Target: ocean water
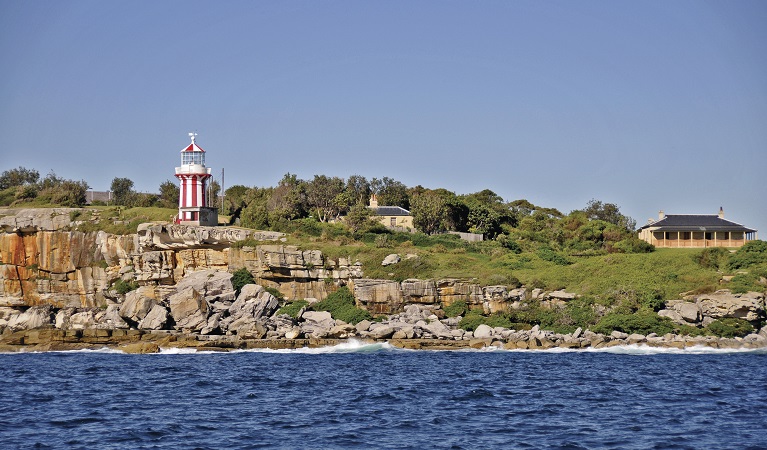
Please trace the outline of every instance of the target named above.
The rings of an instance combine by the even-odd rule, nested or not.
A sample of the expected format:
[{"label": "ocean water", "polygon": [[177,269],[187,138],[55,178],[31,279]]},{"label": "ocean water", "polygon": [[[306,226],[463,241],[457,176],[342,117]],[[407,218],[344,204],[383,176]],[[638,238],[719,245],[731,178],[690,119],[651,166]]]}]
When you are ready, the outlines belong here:
[{"label": "ocean water", "polygon": [[0,354],[0,448],[171,449],[285,448],[300,449],[367,448],[375,449],[474,448],[634,449],[767,449],[767,351],[663,350],[629,346],[602,351],[411,351],[396,349],[385,344],[367,345],[352,342],[338,347],[284,351],[253,351],[210,353],[175,350],[149,355],[129,355],[110,350],[67,352]]}]

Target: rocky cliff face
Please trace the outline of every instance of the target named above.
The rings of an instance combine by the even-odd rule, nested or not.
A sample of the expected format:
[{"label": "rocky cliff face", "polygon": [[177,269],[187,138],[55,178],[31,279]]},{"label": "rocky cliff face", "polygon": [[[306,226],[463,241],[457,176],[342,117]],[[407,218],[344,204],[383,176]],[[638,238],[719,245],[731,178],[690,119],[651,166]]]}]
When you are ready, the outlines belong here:
[{"label": "rocky cliff face", "polygon": [[[204,336],[225,334],[268,338],[292,336],[335,337],[352,335],[345,325],[329,334],[310,331],[328,318],[314,316],[304,330],[291,321],[272,316],[280,303],[262,287],[276,287],[286,299],[323,299],[340,284],[350,286],[358,304],[375,315],[406,315],[408,309],[435,312],[458,301],[490,314],[517,308],[534,299],[544,307],[559,308],[577,296],[569,292],[515,289],[504,286],[484,286],[456,279],[396,281],[364,278],[361,263],[343,258],[329,259],[316,250],[305,250],[279,243],[285,237],[280,233],[255,231],[236,228],[154,224],[143,224],[135,235],[117,236],[102,232],[72,232],[71,209],[44,210],[0,210],[0,331],[15,331],[41,327],[54,327],[67,332],[81,330],[175,330]],[[705,325],[718,318],[735,317],[755,322],[765,317],[765,298],[763,294],[732,295],[728,290],[672,302],[660,314],[682,324]],[[391,326],[392,336],[409,339],[426,329],[425,335],[448,338],[457,332],[432,321],[410,336],[410,328]],[[231,273],[243,267],[253,274],[259,286],[252,285],[237,295],[231,286]],[[126,294],[118,292],[119,285],[135,288]],[[388,330],[380,329],[370,336],[379,339]],[[423,319],[416,313],[412,325]]]}]

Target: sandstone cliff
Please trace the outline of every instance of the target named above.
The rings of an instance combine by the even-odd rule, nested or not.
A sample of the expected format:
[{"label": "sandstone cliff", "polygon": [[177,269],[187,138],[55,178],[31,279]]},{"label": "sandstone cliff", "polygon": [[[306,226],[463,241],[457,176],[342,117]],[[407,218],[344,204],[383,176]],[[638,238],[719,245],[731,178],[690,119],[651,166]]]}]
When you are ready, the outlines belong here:
[{"label": "sandstone cliff", "polygon": [[[445,319],[441,309],[459,301],[489,314],[518,308],[533,299],[545,307],[557,308],[576,298],[576,294],[560,291],[510,289],[505,286],[483,286],[457,279],[395,281],[365,278],[361,263],[344,258],[330,259],[317,250],[303,250],[283,243],[283,234],[230,227],[196,227],[166,224],[143,224],[135,235],[121,236],[100,232],[73,231],[72,210],[59,208],[47,210],[2,210],[0,218],[0,331],[13,342],[36,338],[28,333],[16,339],[13,334],[36,328],[61,330],[56,336],[76,342],[84,336],[96,342],[117,337],[134,340],[140,333],[179,332],[202,339],[206,336],[233,336],[251,339],[314,339],[358,337],[377,339],[422,339],[462,340],[496,338],[535,346],[546,333],[481,329],[469,334],[457,328],[458,319]],[[734,317],[756,322],[765,316],[765,296],[755,293],[733,295],[727,290],[671,302],[661,314],[681,324],[706,325],[715,319]],[[353,326],[332,320],[326,313],[309,312],[298,321],[274,314],[281,303],[263,287],[274,287],[287,299],[323,299],[341,284],[351,287],[358,305],[374,314],[391,316],[384,323]],[[231,284],[231,273],[245,267],[254,277],[258,285],[248,285],[238,295]],[[584,340],[577,336],[551,338],[565,346],[598,345],[599,337]],[[637,338],[615,336],[614,341],[643,342]],[[121,294],[120,286],[134,289]]]}]

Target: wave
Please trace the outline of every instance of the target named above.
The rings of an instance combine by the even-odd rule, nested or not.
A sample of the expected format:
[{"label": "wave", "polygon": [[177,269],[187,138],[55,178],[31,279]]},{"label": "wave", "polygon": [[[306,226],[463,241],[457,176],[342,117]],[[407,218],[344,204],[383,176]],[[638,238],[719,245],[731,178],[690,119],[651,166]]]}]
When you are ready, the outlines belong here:
[{"label": "wave", "polygon": [[535,353],[606,353],[624,355],[651,355],[666,354],[689,355],[758,354],[763,354],[767,355],[767,348],[714,348],[702,345],[698,345],[684,348],[660,347],[637,344],[628,344],[616,346],[600,348],[584,348],[578,349],[566,348],[534,349],[506,349],[495,347],[484,347],[482,351],[514,352]]},{"label": "wave", "polygon": [[297,354],[322,354],[345,353],[372,353],[382,351],[398,351],[403,350],[393,346],[388,342],[367,343],[355,339],[351,339],[338,345],[312,348],[308,347],[293,349],[257,349],[235,350],[230,353],[238,353],[242,352],[249,353],[274,353]]},{"label": "wave", "polygon": [[95,349],[84,349],[62,350],[47,350],[43,351],[37,350],[29,351],[22,347],[18,351],[0,352],[0,355],[19,355],[42,354],[60,353],[65,354],[81,353],[90,354],[124,354],[124,352],[118,349],[106,347]]},{"label": "wave", "polygon": [[[218,354],[222,355],[242,353],[303,354],[315,354],[372,353],[385,351],[398,352],[440,352],[525,353],[529,354],[539,353],[543,354],[560,353],[604,353],[635,356],[667,354],[674,355],[711,355],[744,354],[767,355],[767,347],[757,348],[716,348],[700,345],[682,348],[648,346],[643,344],[631,344],[600,348],[582,348],[578,349],[554,347],[547,349],[506,349],[495,346],[488,346],[480,348],[430,349],[413,350],[396,347],[387,342],[369,343],[353,339],[336,345],[312,348],[308,347],[293,349],[273,349],[269,348],[249,349],[240,349],[227,351],[201,350],[192,347],[182,348],[175,347],[161,348],[158,353],[151,353],[147,355],[203,355]],[[0,356],[5,355],[22,355],[55,353],[70,354],[128,354],[118,348],[103,347],[99,349],[88,349],[41,351],[32,351],[0,352]]]}]

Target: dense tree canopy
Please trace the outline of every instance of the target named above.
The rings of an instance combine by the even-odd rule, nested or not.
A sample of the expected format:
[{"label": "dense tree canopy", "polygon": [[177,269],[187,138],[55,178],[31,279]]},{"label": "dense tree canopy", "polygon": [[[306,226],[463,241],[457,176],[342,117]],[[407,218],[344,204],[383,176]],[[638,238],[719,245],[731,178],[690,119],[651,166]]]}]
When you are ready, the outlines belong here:
[{"label": "dense tree canopy", "polygon": [[[262,229],[289,230],[291,221],[313,217],[323,223],[344,216],[343,222],[354,232],[385,232],[379,223],[371,218],[372,212],[367,206],[371,193],[376,193],[380,206],[398,206],[410,210],[416,230],[428,234],[450,231],[480,233],[487,239],[498,240],[504,248],[519,251],[530,246],[544,246],[549,251],[578,255],[599,252],[639,252],[653,249],[634,236],[635,221],[621,213],[618,205],[593,199],[584,208],[565,215],[556,209],[538,206],[525,199],[506,201],[492,190],[486,189],[474,193],[458,195],[444,188],[430,189],[419,185],[409,189],[401,182],[388,177],[374,178],[369,181],[362,175],[352,175],[346,179],[335,176],[316,175],[309,181],[300,179],[294,174],[286,173],[275,187],[250,187],[235,184],[226,190],[221,212],[232,216],[233,222],[239,219],[243,226]],[[37,171],[21,167],[3,171],[0,177],[0,204],[35,202],[74,206],[84,205],[88,185],[83,181],[66,180],[51,172],[41,180]],[[159,206],[176,208],[179,186],[173,181],[165,181],[159,187],[159,195],[135,193],[131,179],[118,177],[112,180],[111,189],[116,204],[126,206]],[[213,181],[208,195],[217,197],[220,187]]]},{"label": "dense tree canopy", "polygon": [[133,188],[134,184],[133,181],[127,178],[121,178],[117,177],[112,180],[110,187],[115,204],[123,206],[130,206],[134,193]]},{"label": "dense tree canopy", "polygon": [[35,170],[21,167],[4,171],[0,176],[0,190],[7,189],[7,188],[20,186],[37,183],[39,180],[39,172]]}]

